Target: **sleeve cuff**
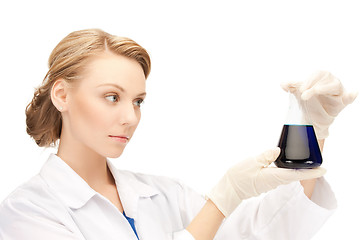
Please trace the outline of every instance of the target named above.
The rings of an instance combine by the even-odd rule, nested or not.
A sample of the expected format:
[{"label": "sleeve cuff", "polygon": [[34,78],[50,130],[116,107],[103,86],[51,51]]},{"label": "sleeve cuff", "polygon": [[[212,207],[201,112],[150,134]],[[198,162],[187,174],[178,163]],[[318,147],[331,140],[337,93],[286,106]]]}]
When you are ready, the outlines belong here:
[{"label": "sleeve cuff", "polygon": [[185,229],[177,232],[174,232],[173,235],[172,240],[195,240],[195,238]]},{"label": "sleeve cuff", "polygon": [[314,203],[321,207],[325,209],[331,210],[335,210],[337,207],[337,201],[335,195],[332,190],[330,186],[323,176],[322,178],[318,178],[315,187],[313,194],[310,200]]}]

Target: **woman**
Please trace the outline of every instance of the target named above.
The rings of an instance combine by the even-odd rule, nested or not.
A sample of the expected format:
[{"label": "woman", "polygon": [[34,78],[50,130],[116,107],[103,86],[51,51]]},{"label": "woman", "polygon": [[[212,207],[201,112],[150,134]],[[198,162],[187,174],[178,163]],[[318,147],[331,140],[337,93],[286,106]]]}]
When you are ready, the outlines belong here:
[{"label": "woman", "polygon": [[[150,59],[146,51],[132,40],[111,35],[97,29],[72,32],[56,46],[49,58],[49,70],[42,85],[36,91],[33,99],[26,109],[28,134],[33,137],[38,145],[44,147],[55,145],[59,139],[57,155],[52,154],[44,165],[39,174],[13,192],[0,206],[0,239],[158,239],[270,239],[309,239],[332,213],[335,203],[334,196],[322,176],[325,171],[321,168],[306,170],[293,170],[268,167],[280,153],[278,148],[267,151],[256,157],[248,159],[231,168],[205,199],[177,181],[167,178],[117,170],[107,158],[118,158],[132,137],[141,117],[140,107],[146,95],[145,82],[150,70]],[[310,92],[326,88],[319,75],[316,81],[307,88],[299,83],[284,85],[285,89],[293,91],[304,100],[319,100]],[[334,116],[347,104],[353,101],[354,96],[346,94],[341,85],[333,85],[341,91],[333,97],[346,100],[336,107],[332,111]],[[273,189],[263,198],[245,200]],[[322,120],[331,116],[321,116],[315,111],[315,119]],[[322,121],[321,127],[325,131],[330,126]],[[312,106],[322,106],[324,101],[319,101]],[[332,76],[327,83],[337,81]],[[308,98],[301,94],[309,93]]]}]

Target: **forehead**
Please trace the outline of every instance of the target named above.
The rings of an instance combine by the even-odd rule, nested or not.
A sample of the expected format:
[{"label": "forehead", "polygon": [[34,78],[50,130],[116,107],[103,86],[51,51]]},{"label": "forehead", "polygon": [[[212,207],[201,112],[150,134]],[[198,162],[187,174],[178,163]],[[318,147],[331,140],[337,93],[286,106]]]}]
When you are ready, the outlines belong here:
[{"label": "forehead", "polygon": [[106,84],[116,84],[127,90],[135,92],[145,90],[145,76],[142,68],[140,64],[135,60],[121,55],[117,55],[109,52],[105,52],[92,58],[86,66],[82,75],[82,81],[80,82],[80,86],[87,87],[95,87],[99,85]]}]

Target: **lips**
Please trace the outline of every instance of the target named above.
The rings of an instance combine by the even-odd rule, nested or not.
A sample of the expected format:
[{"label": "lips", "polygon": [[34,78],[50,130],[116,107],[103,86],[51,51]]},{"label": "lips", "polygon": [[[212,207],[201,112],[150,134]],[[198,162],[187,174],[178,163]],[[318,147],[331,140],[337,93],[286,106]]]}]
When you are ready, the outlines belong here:
[{"label": "lips", "polygon": [[110,138],[116,141],[120,142],[125,143],[129,141],[129,137],[124,135],[109,135]]}]

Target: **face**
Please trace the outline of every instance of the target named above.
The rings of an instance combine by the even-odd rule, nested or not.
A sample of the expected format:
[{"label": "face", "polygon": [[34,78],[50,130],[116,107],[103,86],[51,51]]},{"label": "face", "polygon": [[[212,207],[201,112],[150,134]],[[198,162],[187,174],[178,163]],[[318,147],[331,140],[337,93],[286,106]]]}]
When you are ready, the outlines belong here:
[{"label": "face", "polygon": [[71,89],[67,100],[68,104],[67,106],[68,110],[64,117],[66,121],[64,123],[68,128],[75,144],[80,144],[83,148],[91,150],[102,156],[114,158],[119,157],[122,153],[125,147],[132,137],[138,125],[141,115],[140,107],[145,97],[145,78],[143,70],[140,64],[135,60],[122,56],[109,53],[104,53],[93,60],[88,64],[80,81],[75,87]]}]

